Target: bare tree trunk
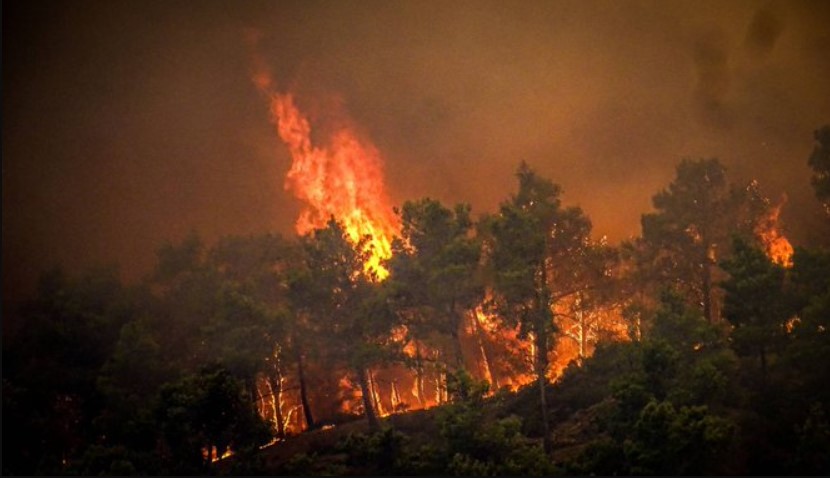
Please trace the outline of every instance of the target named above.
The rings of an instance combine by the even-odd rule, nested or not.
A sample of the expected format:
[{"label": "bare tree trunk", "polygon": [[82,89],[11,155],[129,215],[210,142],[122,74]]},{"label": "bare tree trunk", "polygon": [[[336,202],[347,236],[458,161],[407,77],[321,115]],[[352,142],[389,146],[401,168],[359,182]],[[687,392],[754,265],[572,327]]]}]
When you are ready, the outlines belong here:
[{"label": "bare tree trunk", "polygon": [[376,414],[383,414],[383,408],[381,400],[379,387],[373,373],[367,369],[367,373],[369,389],[371,393],[372,401],[373,399],[374,409]]},{"label": "bare tree trunk", "polygon": [[394,414],[398,412],[401,408],[401,400],[397,385],[397,379],[393,378],[391,382],[390,399],[391,404],[392,408],[391,413]]},{"label": "bare tree trunk", "polygon": [[282,377],[279,366],[275,365],[275,376],[268,375],[268,379],[272,392],[272,398],[274,402],[274,411],[277,428],[277,438],[285,438],[284,418],[282,412]]},{"label": "bare tree trunk", "polygon": [[460,337],[456,328],[451,334],[453,344],[455,359],[455,364],[456,370],[460,370],[464,368],[462,348],[461,346]]},{"label": "bare tree trunk", "polygon": [[455,310],[454,302],[449,312],[449,316],[451,321],[451,334],[454,350],[456,365],[456,369],[459,370],[464,369],[464,362],[463,353],[459,330],[463,322],[459,317]]},{"label": "bare tree trunk", "polygon": [[365,368],[359,368],[357,372],[359,383],[361,389],[365,415],[368,421],[370,431],[374,432],[379,430],[379,423],[374,409],[372,392],[370,388],[368,372]]},{"label": "bare tree trunk", "polygon": [[301,402],[308,431],[316,427],[312,414],[308,399],[307,386],[304,369],[304,361],[302,353],[297,349],[296,356],[298,371],[298,377],[299,381]]},{"label": "bare tree trunk", "polygon": [[547,355],[548,333],[544,323],[541,327],[537,327],[536,340],[536,355],[535,360],[536,364],[537,384],[539,388],[540,396],[540,406],[543,430],[543,445],[546,453],[550,453],[552,448],[550,439],[550,435],[546,397],[546,388],[547,382],[546,373],[549,365]]},{"label": "bare tree trunk", "polygon": [[704,261],[702,291],[703,314],[706,321],[711,324],[713,323],[714,319],[712,311],[712,264],[713,260],[709,256],[708,251]]},{"label": "bare tree trunk", "polygon": [[256,376],[248,376],[245,380],[246,386],[248,390],[248,395],[249,397],[252,415],[255,416],[259,414],[259,408],[258,401],[256,398],[257,391],[258,393],[256,382]]},{"label": "bare tree trunk", "polygon": [[[587,356],[592,324],[590,320],[590,314],[586,320],[586,314],[584,310],[581,313],[581,319],[582,323],[581,328],[580,359],[580,365],[582,365]],[[593,323],[596,325],[596,322]]]},{"label": "bare tree trunk", "polygon": [[490,365],[490,360],[484,344],[484,333],[478,322],[477,318],[474,313],[472,316],[472,321],[477,341],[481,354],[483,362],[485,374],[485,377],[489,382],[494,392],[498,387],[498,382],[494,372]]},{"label": "bare tree trunk", "polygon": [[416,375],[416,383],[417,397],[419,401],[421,408],[426,408],[426,401],[424,395],[425,392],[424,387],[424,373],[422,359],[419,345],[416,340],[415,345],[415,353]]}]

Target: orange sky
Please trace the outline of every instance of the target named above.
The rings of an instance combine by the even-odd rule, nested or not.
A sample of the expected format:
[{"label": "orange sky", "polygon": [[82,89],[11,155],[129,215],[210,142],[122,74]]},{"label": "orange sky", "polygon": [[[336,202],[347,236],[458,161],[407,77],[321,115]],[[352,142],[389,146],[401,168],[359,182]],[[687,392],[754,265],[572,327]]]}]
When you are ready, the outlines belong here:
[{"label": "orange sky", "polygon": [[789,195],[782,217],[796,243],[818,242],[828,231],[809,185],[808,157],[814,128],[830,122],[830,3],[822,1],[580,1],[420,1],[288,2],[179,1],[3,2],[3,296],[7,302],[30,288],[39,270],[61,263],[70,270],[116,261],[127,278],[137,278],[153,265],[155,248],[194,229],[209,241],[223,235],[274,231],[290,234],[301,204],[282,187],[291,158],[270,124],[268,105],[252,84],[246,31],[260,31],[260,53],[273,72],[278,89],[295,91],[299,106],[322,124],[347,117],[356,129],[375,144],[384,158],[388,192],[395,204],[429,195],[447,202],[470,202],[474,212],[491,211],[515,189],[513,173],[521,159],[562,186],[566,203],[581,205],[593,220],[595,231],[615,241],[639,233],[639,215],[649,209],[651,196],[672,179],[674,165],[683,157],[720,157],[736,180],[756,176],[770,196]]}]

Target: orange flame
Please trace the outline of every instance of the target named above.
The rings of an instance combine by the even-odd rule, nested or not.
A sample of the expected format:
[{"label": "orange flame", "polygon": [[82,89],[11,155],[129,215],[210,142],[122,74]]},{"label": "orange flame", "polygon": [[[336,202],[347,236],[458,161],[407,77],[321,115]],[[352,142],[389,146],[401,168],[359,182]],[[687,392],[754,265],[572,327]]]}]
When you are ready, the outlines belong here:
[{"label": "orange flame", "polygon": [[309,121],[296,106],[293,95],[274,92],[272,79],[259,61],[257,67],[252,79],[255,84],[270,100],[272,119],[276,125],[279,136],[288,148],[293,161],[285,181],[285,188],[307,204],[296,223],[296,231],[301,235],[317,228],[323,228],[331,217],[341,222],[353,243],[357,244],[363,238],[367,238],[366,249],[369,257],[365,265],[366,271],[374,273],[381,280],[388,276],[388,271],[380,264],[391,256],[391,240],[398,226],[385,190],[381,156],[372,143],[361,140],[349,126],[342,126],[329,136],[326,146],[316,145],[311,140],[312,127]]},{"label": "orange flame", "polygon": [[754,230],[761,241],[768,257],[774,262],[786,267],[792,267],[793,248],[791,244],[781,231],[779,220],[781,209],[786,200],[786,196],[777,206],[771,208],[768,215],[761,220]]}]

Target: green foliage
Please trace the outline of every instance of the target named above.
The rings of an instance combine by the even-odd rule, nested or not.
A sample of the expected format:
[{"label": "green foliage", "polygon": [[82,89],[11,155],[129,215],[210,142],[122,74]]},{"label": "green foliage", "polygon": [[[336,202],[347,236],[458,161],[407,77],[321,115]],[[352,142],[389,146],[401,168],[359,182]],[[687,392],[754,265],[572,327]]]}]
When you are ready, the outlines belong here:
[{"label": "green foliage", "polygon": [[317,456],[313,451],[311,454],[303,453],[298,453],[294,455],[285,463],[280,466],[277,474],[282,474],[290,476],[319,476],[323,474],[319,472]]},{"label": "green foliage", "polygon": [[476,381],[465,369],[461,369],[453,373],[447,375],[447,392],[452,402],[467,402],[475,404],[480,404],[489,390],[489,384],[486,380]]},{"label": "green foliage", "polygon": [[467,311],[473,308],[482,298],[483,288],[479,265],[481,254],[481,239],[471,236],[472,224],[469,205],[458,204],[452,211],[436,200],[425,198],[416,202],[406,201],[399,213],[401,220],[401,236],[393,242],[393,256],[389,263],[391,287],[394,291],[398,309],[411,312],[406,324],[411,335],[420,341],[429,341],[432,334],[451,338],[453,343],[455,360],[449,364],[457,368],[463,367],[459,329]]},{"label": "green foliage", "polygon": [[362,434],[349,434],[337,444],[336,450],[347,453],[347,464],[354,467],[372,466],[375,471],[381,474],[396,474],[408,472],[408,455],[404,454],[408,443],[408,437],[402,433],[392,428],[388,428],[370,435]]},{"label": "green foliage", "polygon": [[366,368],[399,358],[401,345],[390,338],[392,331],[398,323],[398,316],[391,306],[388,287],[375,281],[372,273],[364,270],[364,264],[367,254],[362,244],[352,245],[342,225],[332,219],[325,229],[319,229],[302,238],[303,251],[301,268],[293,279],[291,286],[295,292],[295,309],[305,315],[307,322],[304,333],[314,338],[316,347],[324,350],[330,363],[348,367],[357,378],[364,398],[363,409],[371,427],[378,428],[377,419],[371,400]]},{"label": "green foliage", "polygon": [[654,195],[652,201],[657,212],[642,215],[642,247],[637,252],[643,255],[641,262],[653,270],[652,279],[681,290],[688,301],[703,305],[703,313],[709,320],[711,311],[707,308],[711,301],[712,262],[709,252],[716,248],[724,249],[727,233],[734,224],[736,205],[727,181],[725,168],[718,159],[684,160],[677,166],[676,177],[668,187]]},{"label": "green foliage", "polygon": [[821,404],[816,402],[811,405],[809,413],[802,425],[796,427],[797,444],[791,460],[791,470],[796,473],[811,475],[822,475],[830,468],[830,423]]},{"label": "green foliage", "polygon": [[762,382],[765,378],[767,367],[767,355],[777,349],[785,339],[785,323],[792,313],[784,288],[784,268],[774,263],[760,250],[752,246],[745,241],[736,237],[733,242],[734,256],[729,260],[723,262],[723,267],[731,276],[722,285],[726,293],[724,304],[724,316],[734,327],[731,338],[737,353],[745,355],[757,355],[760,361]]},{"label": "green foliage", "polygon": [[574,460],[566,464],[568,471],[578,474],[595,473],[599,474],[660,475],[713,474],[720,470],[719,458],[729,453],[729,445],[735,432],[735,426],[730,420],[714,415],[704,406],[676,408],[670,401],[649,400],[644,407],[638,404],[645,397],[639,392],[632,394],[633,388],[628,388],[626,393],[618,396],[632,405],[636,403],[639,410],[632,417],[627,417],[625,427],[616,427],[609,436],[594,441]]},{"label": "green foliage", "polygon": [[165,458],[172,473],[202,473],[210,468],[210,459],[203,457],[203,450],[211,450],[214,446],[220,455],[228,448],[239,450],[254,448],[267,442],[270,437],[269,427],[252,408],[240,385],[226,369],[209,365],[194,375],[190,375],[162,387],[155,411],[168,453]]},{"label": "green foliage", "polygon": [[648,328],[645,335],[647,340],[662,340],[675,346],[684,351],[690,351],[694,349],[710,348],[722,345],[722,334],[714,327],[706,322],[699,311],[688,306],[681,295],[672,289],[662,289],[660,296],[659,309],[647,320]]},{"label": "green foliage", "polygon": [[458,475],[498,476],[503,475],[531,475],[552,474],[557,470],[538,444],[531,441],[521,434],[522,420],[515,415],[495,420],[485,420],[481,408],[469,403],[458,403],[444,409],[439,417],[440,435],[444,442],[442,453],[449,463],[446,473]]},{"label": "green foliage", "polygon": [[651,475],[656,474],[703,474],[711,471],[716,458],[722,453],[727,452],[726,446],[729,442],[734,428],[727,420],[711,415],[705,407],[682,407],[678,410],[669,402],[658,402],[652,401],[642,409],[639,419],[635,424],[633,432],[623,444],[623,450],[630,465],[630,473]]},{"label": "green foliage", "polygon": [[[42,275],[36,297],[20,310],[21,325],[3,344],[3,474],[287,474],[405,474],[516,475],[557,473],[553,459],[572,474],[825,473],[830,465],[830,387],[830,252],[798,248],[790,270],[771,262],[751,239],[754,226],[770,206],[754,182],[745,188],[731,187],[718,160],[682,161],[674,181],[654,197],[655,212],[643,216],[643,237],[624,245],[626,281],[611,282],[615,250],[590,240],[591,223],[580,209],[561,206],[561,189],[523,164],[518,171],[519,191],[476,228],[466,204],[451,209],[432,199],[405,203],[400,213],[403,226],[386,283],[364,271],[365,247],[353,245],[337,221],[294,242],[272,235],[223,238],[210,248],[193,233],[182,242],[161,247],[155,272],[136,288],[123,287],[114,269],[96,270],[72,279],[58,270]],[[450,405],[422,412],[415,428],[390,428],[401,416],[374,423],[373,434],[352,433],[332,447],[315,435],[306,448],[276,466],[258,448],[272,437],[257,410],[255,380],[280,378],[306,392],[300,364],[314,386],[351,371],[369,398],[367,369],[402,360],[401,345],[391,334],[405,324],[408,336],[435,349],[452,339],[460,366],[462,322],[482,297],[486,278],[493,287],[493,306],[505,326],[519,326],[522,338],[534,338],[536,383],[515,393],[504,390],[486,398],[490,386],[458,366],[446,375]],[[623,303],[634,341],[597,344],[594,356],[570,366],[557,384],[546,384],[547,356],[556,334],[551,307],[577,293],[584,309],[612,299]],[[816,133],[818,144],[812,158],[817,195],[821,196],[821,158],[827,154],[826,127]],[[234,458],[213,465],[204,453],[213,448],[234,450]],[[328,398],[324,390],[313,397],[315,406]],[[716,320],[722,291],[724,321]],[[301,407],[312,425],[308,400]]]},{"label": "green foliage", "polygon": [[731,255],[730,235],[736,234],[746,237],[754,237],[756,225],[769,214],[770,202],[761,193],[755,181],[744,187],[728,183],[725,166],[717,159],[684,160],[677,166],[675,178],[668,187],[653,196],[652,201],[656,211],[642,216],[642,237],[626,244],[623,249],[628,262],[635,267],[628,275],[633,284],[628,285],[640,294],[657,296],[664,287],[669,287],[681,294],[687,304],[696,307],[710,323],[717,321],[719,292],[717,283],[722,274],[717,263]]}]

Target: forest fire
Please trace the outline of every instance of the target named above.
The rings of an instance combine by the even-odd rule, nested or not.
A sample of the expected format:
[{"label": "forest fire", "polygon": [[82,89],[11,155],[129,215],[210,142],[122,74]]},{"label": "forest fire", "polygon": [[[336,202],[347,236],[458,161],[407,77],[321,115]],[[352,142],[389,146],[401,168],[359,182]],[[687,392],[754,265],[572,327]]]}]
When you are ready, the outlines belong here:
[{"label": "forest fire", "polygon": [[787,238],[781,231],[781,226],[779,222],[779,218],[782,207],[786,201],[785,197],[778,205],[771,207],[768,214],[759,221],[755,231],[762,243],[767,256],[774,262],[785,267],[791,267],[794,250],[790,242]]},{"label": "forest fire", "polygon": [[443,2],[202,2],[198,11],[179,2],[53,2],[6,1],[4,83],[9,85],[3,125],[3,426],[3,476],[619,476],[827,475],[830,468],[830,242],[830,1],[655,2],[586,0]]},{"label": "forest fire", "polygon": [[[367,363],[356,368],[338,366],[307,369],[304,374],[315,377],[314,385],[306,391],[302,372],[279,372],[277,381],[261,376],[256,385],[260,415],[273,424],[281,438],[313,428],[327,427],[364,414],[372,422],[396,413],[434,407],[454,400],[454,388],[463,370],[475,381],[487,382],[490,396],[501,390],[515,392],[536,381],[540,363],[544,363],[544,379],[555,383],[572,363],[581,366],[601,341],[628,341],[629,325],[622,315],[625,299],[605,300],[584,284],[546,304],[557,334],[541,341],[534,330],[527,330],[495,312],[493,290],[485,290],[479,301],[437,312],[437,316],[446,321],[442,334],[424,335],[405,326],[435,319],[436,310],[399,309],[403,322],[380,341],[398,348],[405,360],[388,363]],[[383,264],[392,257],[392,239],[399,235],[416,255],[418,249],[406,232],[426,233],[410,223],[417,214],[437,211],[427,201],[399,217],[394,213],[385,189],[382,155],[370,141],[361,137],[347,120],[332,123],[300,110],[296,95],[278,90],[263,62],[254,57],[256,70],[252,80],[269,101],[270,113],[278,135],[293,160],[283,185],[305,204],[294,226],[300,236],[326,228],[332,218],[341,224],[353,247],[362,247],[366,257],[362,268],[376,281],[384,281],[390,273]],[[793,250],[779,223],[782,202],[757,218],[755,233],[772,261],[791,267]],[[586,237],[573,247],[584,252],[604,250],[605,242],[594,244]],[[557,259],[567,267],[580,268],[569,252]],[[703,239],[696,223],[686,229],[697,240]],[[610,278],[610,263],[599,266],[602,270],[598,277]],[[431,216],[438,223],[454,216]],[[314,407],[317,420],[312,421],[307,411]],[[428,287],[421,282],[410,287]],[[545,271],[554,278],[556,271]],[[481,253],[480,262],[488,255]]]},{"label": "forest fire", "polygon": [[[291,154],[292,164],[285,180],[285,186],[307,205],[296,222],[296,231],[301,235],[324,227],[331,218],[341,222],[353,245],[363,244],[368,257],[363,267],[380,281],[390,274],[381,263],[392,256],[391,241],[400,229],[398,218],[393,214],[384,187],[381,155],[371,143],[360,139],[353,129],[347,126],[338,126],[322,145],[313,144],[311,121],[298,109],[294,95],[276,92],[270,75],[260,62],[254,61],[258,67],[252,81],[270,100],[270,112],[279,136]],[[414,368],[398,365],[367,369],[368,392],[374,412],[380,417],[412,409],[430,408],[448,401],[448,371],[442,364],[453,354],[448,344],[430,344],[408,337],[405,326],[393,332],[391,340],[402,344],[403,353],[415,364]],[[460,351],[460,363],[478,379],[490,383],[490,395],[500,388],[515,391],[533,381],[533,364],[534,344],[532,338],[521,337],[517,328],[505,327],[495,315],[484,310],[483,303],[468,312],[459,328],[456,355]],[[287,385],[285,377],[280,377],[279,394],[268,380],[259,380],[260,414],[290,435],[306,429],[299,412],[303,407],[295,385]],[[596,341],[599,324],[587,325],[580,321],[579,346],[573,347],[574,337],[563,335],[549,354],[548,379],[556,380],[572,360],[580,361],[589,354],[587,345]],[[347,372],[336,381],[340,406],[338,413],[361,415],[365,407],[357,384]]]},{"label": "forest fire", "polygon": [[382,281],[389,273],[380,263],[391,256],[391,241],[396,229],[396,219],[385,191],[380,153],[371,143],[364,141],[348,126],[339,127],[327,140],[326,145],[316,145],[311,141],[312,129],[308,118],[297,108],[293,95],[274,92],[269,74],[263,70],[255,74],[253,80],[259,89],[269,97],[272,117],[280,137],[290,151],[292,164],[285,181],[285,187],[307,204],[296,223],[296,231],[302,235],[326,225],[330,218],[341,221],[354,245],[366,240],[365,248],[369,257],[365,269],[372,272]]}]

